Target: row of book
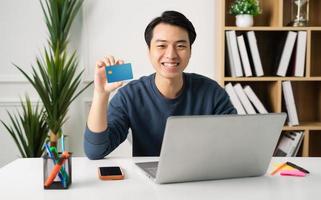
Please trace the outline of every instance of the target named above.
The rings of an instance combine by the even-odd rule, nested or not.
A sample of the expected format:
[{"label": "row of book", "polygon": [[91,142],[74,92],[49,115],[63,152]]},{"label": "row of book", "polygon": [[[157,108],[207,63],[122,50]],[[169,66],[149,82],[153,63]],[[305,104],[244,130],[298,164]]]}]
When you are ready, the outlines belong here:
[{"label": "row of book", "polygon": [[[228,56],[230,75],[233,77],[241,77],[245,76],[247,77],[254,76],[254,74],[251,69],[254,68],[255,76],[263,76],[264,74],[256,37],[254,31],[249,31],[244,34],[241,34],[237,36],[235,31],[231,30],[232,31],[226,31],[226,38],[227,44]],[[304,76],[305,59],[306,51],[307,35],[306,31],[300,31],[296,32],[292,31],[288,31],[286,39],[283,48],[282,53],[280,58],[276,75],[281,76],[286,76],[288,68],[289,67],[291,58],[292,58],[293,69],[291,70],[293,71],[292,75],[297,76]],[[295,49],[295,52],[292,50]]]},{"label": "row of book", "polygon": [[297,131],[295,132],[287,132],[283,133],[280,139],[276,149],[274,153],[274,156],[285,157],[293,157],[297,156],[298,151],[302,143],[304,135],[304,132],[302,131]]},{"label": "row of book", "polygon": [[[228,54],[230,70],[231,77],[243,77],[243,71],[246,77],[253,76],[253,75],[250,63],[252,61],[255,71],[255,76],[263,76],[264,74],[256,39],[254,31],[249,31],[244,34],[248,37],[244,37],[243,35],[236,36],[236,32],[232,30],[233,31],[226,31],[226,37]],[[249,49],[251,54],[248,54],[247,48]],[[242,59],[242,64],[241,62]],[[243,65],[243,70],[242,69]]]},{"label": "row of book", "polygon": [[264,106],[255,93],[249,85],[242,87],[240,83],[236,83],[234,86],[230,83],[229,82],[226,86],[225,84],[225,89],[229,96],[231,102],[236,109],[238,114],[252,114],[259,113],[263,114],[268,112]]},{"label": "row of book", "polygon": [[278,77],[279,76],[286,76],[288,70],[291,65],[291,75],[297,76],[301,77],[304,76],[304,71],[305,63],[307,32],[305,31],[301,31],[295,32],[290,30],[287,34],[286,40],[284,46],[279,64],[277,72]]},{"label": "row of book", "polygon": [[299,125],[298,115],[297,112],[294,96],[293,92],[292,85],[291,81],[283,81],[282,83],[283,95],[287,112],[288,125],[291,126]]},{"label": "row of book", "polygon": [[[233,86],[231,82],[225,85],[225,89],[229,96],[231,102],[236,109],[238,114],[254,114],[259,113],[263,114],[268,112],[266,108],[249,85],[242,87],[240,83],[236,83]],[[283,81],[282,84],[283,94],[286,108],[288,116],[288,125],[290,126],[299,125],[299,122],[293,92],[291,81]]]}]

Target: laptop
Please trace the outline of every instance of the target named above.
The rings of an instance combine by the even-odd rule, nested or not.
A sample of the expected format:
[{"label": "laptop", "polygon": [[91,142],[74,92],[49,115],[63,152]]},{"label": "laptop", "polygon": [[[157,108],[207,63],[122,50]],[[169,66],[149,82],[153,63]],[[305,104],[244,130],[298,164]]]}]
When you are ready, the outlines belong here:
[{"label": "laptop", "polygon": [[265,174],[270,162],[275,148],[282,130],[286,117],[286,113],[270,113],[266,114],[236,115],[209,115],[187,116],[171,116],[167,120],[160,156],[158,162],[146,162],[134,163],[140,168],[151,178],[157,183],[169,183],[234,178],[260,176]]}]

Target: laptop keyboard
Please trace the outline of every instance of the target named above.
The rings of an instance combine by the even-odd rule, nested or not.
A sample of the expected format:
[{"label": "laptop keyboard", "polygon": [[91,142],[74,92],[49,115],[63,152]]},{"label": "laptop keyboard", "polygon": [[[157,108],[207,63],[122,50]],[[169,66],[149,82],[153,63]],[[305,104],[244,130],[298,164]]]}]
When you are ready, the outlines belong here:
[{"label": "laptop keyboard", "polygon": [[152,177],[156,177],[157,169],[157,167],[154,167],[150,168],[145,168],[146,172],[150,174]]},{"label": "laptop keyboard", "polygon": [[155,178],[156,178],[157,169],[158,165],[158,162],[144,162],[140,163],[136,163],[136,165],[140,167],[142,169],[148,174],[152,177]]}]

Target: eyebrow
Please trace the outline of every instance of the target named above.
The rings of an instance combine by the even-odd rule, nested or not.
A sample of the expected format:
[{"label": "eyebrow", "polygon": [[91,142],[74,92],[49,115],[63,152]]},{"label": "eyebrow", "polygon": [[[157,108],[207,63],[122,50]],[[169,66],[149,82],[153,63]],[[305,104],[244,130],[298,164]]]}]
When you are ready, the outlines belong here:
[{"label": "eyebrow", "polygon": [[[177,40],[179,41],[175,41],[175,43],[187,43],[187,40]],[[154,42],[167,42],[167,40],[158,39]]]}]

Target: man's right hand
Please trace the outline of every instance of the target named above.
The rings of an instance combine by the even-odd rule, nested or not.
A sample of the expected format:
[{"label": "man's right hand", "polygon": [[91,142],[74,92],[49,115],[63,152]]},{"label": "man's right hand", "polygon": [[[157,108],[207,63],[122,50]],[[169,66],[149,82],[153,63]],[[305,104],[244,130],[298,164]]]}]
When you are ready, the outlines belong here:
[{"label": "man's right hand", "polygon": [[108,119],[106,114],[107,110],[107,104],[109,97],[110,93],[116,89],[122,86],[123,82],[108,83],[106,78],[105,67],[117,64],[122,64],[125,62],[122,60],[117,60],[116,62],[114,57],[109,55],[98,61],[97,61],[96,65],[94,83],[94,94],[93,99],[89,113],[88,118],[87,125],[89,129],[94,132],[99,133],[107,129],[108,127]]},{"label": "man's right hand", "polygon": [[122,60],[115,60],[115,58],[113,56],[109,55],[107,56],[106,56],[102,59],[96,62],[95,76],[94,80],[94,84],[95,92],[101,95],[108,95],[113,91],[122,86],[123,82],[119,82],[109,83],[108,84],[105,71],[105,67],[106,67],[118,64],[124,64],[124,61]]}]

